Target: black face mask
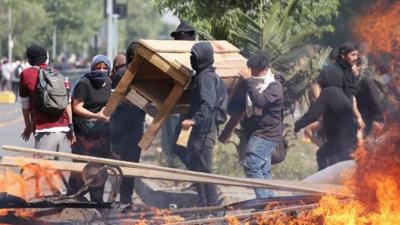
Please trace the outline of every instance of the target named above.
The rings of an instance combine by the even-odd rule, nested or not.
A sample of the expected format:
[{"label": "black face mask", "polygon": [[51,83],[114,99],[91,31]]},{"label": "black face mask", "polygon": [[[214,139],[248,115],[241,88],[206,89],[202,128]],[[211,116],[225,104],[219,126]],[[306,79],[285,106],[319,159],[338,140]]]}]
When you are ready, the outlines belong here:
[{"label": "black face mask", "polygon": [[192,53],[190,57],[190,61],[192,69],[196,71],[198,70],[198,65],[196,56]]},{"label": "black face mask", "polygon": [[88,77],[91,83],[95,88],[99,88],[102,87],[108,78],[108,71],[92,71],[88,74],[87,78]]}]

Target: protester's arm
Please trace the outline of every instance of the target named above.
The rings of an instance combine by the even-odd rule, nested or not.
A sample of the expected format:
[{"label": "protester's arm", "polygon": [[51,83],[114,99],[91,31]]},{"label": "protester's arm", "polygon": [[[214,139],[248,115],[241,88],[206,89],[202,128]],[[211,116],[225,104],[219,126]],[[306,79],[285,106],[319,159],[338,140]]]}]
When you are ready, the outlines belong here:
[{"label": "protester's arm", "polygon": [[322,142],[313,134],[316,132],[320,131],[322,128],[320,121],[316,121],[312,123],[304,128],[304,135],[312,141],[316,146],[320,147],[322,144]]},{"label": "protester's arm", "polygon": [[353,95],[353,112],[356,118],[357,124],[358,124],[358,128],[362,130],[363,129],[365,128],[365,124],[362,118],[361,114],[358,109],[356,98]]},{"label": "protester's arm", "polygon": [[329,92],[325,91],[322,91],[320,97],[312,104],[311,105],[309,109],[300,119],[295,122],[295,126],[294,131],[297,132],[313,122],[317,121],[323,114],[327,108],[329,96]]},{"label": "protester's arm", "polygon": [[264,92],[260,93],[258,89],[256,88],[257,84],[255,80],[249,79],[247,81],[247,91],[251,100],[255,107],[262,108],[267,104],[273,104],[277,101],[278,101],[282,100],[283,96],[283,89],[281,84],[277,82],[274,82],[270,84]]},{"label": "protester's arm", "polygon": [[104,116],[101,110],[99,113],[94,113],[88,110],[83,107],[84,103],[84,102],[78,99],[73,99],[72,104],[72,109],[73,113],[78,115],[87,119],[95,119],[100,121],[107,122],[109,121],[109,117]]},{"label": "protester's arm", "polygon": [[94,113],[84,108],[84,102],[86,101],[87,97],[87,89],[85,85],[81,83],[78,83],[78,84],[74,91],[74,95],[72,101],[72,113],[87,119],[94,119],[102,121],[107,122],[109,121],[109,117],[104,116],[103,112],[103,108],[100,112]]},{"label": "protester's arm", "polygon": [[24,141],[28,141],[33,131],[33,129],[31,117],[29,107],[29,97],[21,97],[21,104],[23,116],[25,127],[23,132],[21,135]]},{"label": "protester's arm", "polygon": [[67,104],[66,111],[69,123],[68,124],[69,129],[70,129],[68,133],[67,132],[67,137],[71,144],[75,143],[76,139],[74,134],[73,125],[72,110],[72,106],[71,101]]}]

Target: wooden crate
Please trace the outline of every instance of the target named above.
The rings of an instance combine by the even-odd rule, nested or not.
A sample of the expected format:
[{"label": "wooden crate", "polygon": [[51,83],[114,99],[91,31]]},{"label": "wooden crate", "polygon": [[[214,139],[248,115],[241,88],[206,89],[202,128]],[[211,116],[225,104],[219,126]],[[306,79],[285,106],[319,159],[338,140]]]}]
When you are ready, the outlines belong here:
[{"label": "wooden crate", "polygon": [[[148,128],[139,144],[142,149],[147,149],[163,123],[165,122],[172,110],[183,113],[188,109],[190,98],[190,90],[188,90],[192,79],[193,72],[190,65],[190,50],[197,41],[171,41],[149,40],[139,40],[140,45],[136,50],[136,54],[120,82],[113,93],[105,108],[105,114],[110,116],[120,102],[125,98],[150,113],[145,106],[147,102],[154,106],[152,111],[156,111],[152,124]],[[239,49],[226,41],[209,41],[214,49],[214,67],[216,67],[216,72],[223,80],[228,89],[230,95],[234,92],[236,84],[239,80],[238,71],[246,66],[246,59],[239,54]]]}]

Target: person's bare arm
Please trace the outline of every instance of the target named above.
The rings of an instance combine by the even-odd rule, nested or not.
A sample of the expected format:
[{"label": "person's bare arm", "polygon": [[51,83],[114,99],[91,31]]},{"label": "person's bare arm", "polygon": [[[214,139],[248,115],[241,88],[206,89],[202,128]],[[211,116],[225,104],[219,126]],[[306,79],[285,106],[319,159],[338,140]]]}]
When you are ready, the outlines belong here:
[{"label": "person's bare arm", "polygon": [[353,113],[355,114],[359,128],[359,129],[363,129],[365,128],[365,124],[362,118],[361,114],[358,109],[356,98],[353,95]]},{"label": "person's bare arm", "polygon": [[28,141],[33,131],[33,127],[31,118],[30,111],[29,106],[30,108],[29,101],[29,97],[21,97],[21,107],[24,121],[25,127],[23,132],[21,135],[24,141]]},{"label": "person's bare arm", "polygon": [[107,122],[109,121],[110,117],[104,116],[103,111],[102,109],[100,112],[96,113],[91,112],[83,107],[84,103],[84,102],[77,99],[74,99],[72,102],[72,111],[76,114],[87,119],[95,119],[100,121]]},{"label": "person's bare arm", "polygon": [[68,119],[68,126],[70,130],[67,134],[67,137],[71,144],[74,144],[76,140],[76,138],[74,134],[73,125],[72,110],[72,106],[71,102],[69,102],[66,108],[66,111]]},{"label": "person's bare arm", "polygon": [[322,128],[321,123],[318,121],[316,121],[312,123],[311,124],[304,128],[304,133],[307,138],[311,140],[315,145],[319,147],[323,144],[314,134],[316,132],[320,131]]}]

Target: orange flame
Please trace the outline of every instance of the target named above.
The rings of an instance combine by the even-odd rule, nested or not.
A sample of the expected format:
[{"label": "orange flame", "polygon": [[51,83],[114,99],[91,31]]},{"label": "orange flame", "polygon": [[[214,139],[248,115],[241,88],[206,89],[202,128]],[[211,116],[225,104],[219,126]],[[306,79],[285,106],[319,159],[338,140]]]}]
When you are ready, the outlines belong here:
[{"label": "orange flame", "polygon": [[[357,163],[357,167],[351,177],[345,182],[347,187],[354,193],[354,198],[344,200],[332,195],[323,196],[318,205],[314,210],[302,212],[295,217],[289,216],[279,212],[273,213],[266,212],[255,219],[257,224],[268,225],[304,225],[313,224],[336,225],[379,225],[383,224],[388,225],[399,225],[400,217],[400,150],[396,148],[400,145],[400,123],[392,123],[392,126],[387,129],[384,134],[379,137],[378,141],[357,150],[355,154],[355,159]],[[233,216],[227,217],[228,224],[234,225],[241,224],[239,220]]]},{"label": "orange flame", "polygon": [[399,0],[389,5],[389,1],[380,0],[367,14],[356,21],[354,25],[355,35],[362,41],[366,42],[371,51],[393,52],[394,44],[400,45],[400,4]]},{"label": "orange flame", "polygon": [[[51,170],[51,165],[30,164],[26,164],[21,162],[21,173],[16,173],[12,171],[8,170],[4,171],[0,174],[0,192],[7,193],[25,200],[28,201],[31,199],[40,197],[46,195],[50,194],[54,194],[55,191],[60,192],[61,187],[61,181],[59,177],[52,176],[55,170]],[[13,212],[15,216],[26,218],[29,218],[33,216],[33,212],[28,209],[0,209],[0,216],[6,216],[8,213]]]}]

